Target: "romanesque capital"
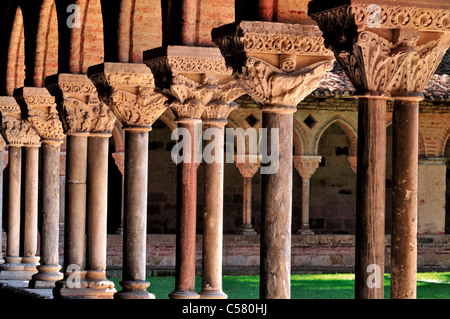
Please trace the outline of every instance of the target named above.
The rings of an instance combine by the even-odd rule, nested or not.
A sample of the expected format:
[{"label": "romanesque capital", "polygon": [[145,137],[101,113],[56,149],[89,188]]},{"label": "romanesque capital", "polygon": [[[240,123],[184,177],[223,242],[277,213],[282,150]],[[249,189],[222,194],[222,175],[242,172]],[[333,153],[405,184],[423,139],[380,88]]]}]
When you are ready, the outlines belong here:
[{"label": "romanesque capital", "polygon": [[3,149],[5,145],[19,147],[23,146],[28,147],[40,147],[41,144],[39,135],[36,132],[30,125],[30,124],[21,119],[21,110],[14,97],[5,96],[0,98],[1,126],[1,132],[2,136],[0,146]]},{"label": "romanesque capital", "polygon": [[186,118],[199,119],[225,122],[229,114],[238,107],[234,101],[245,93],[232,76],[232,70],[226,64],[218,48],[201,47],[168,46],[144,52],[144,61],[158,80],[156,84],[160,91],[168,97],[170,107],[178,119]]},{"label": "romanesque capital", "polygon": [[370,95],[390,97],[420,99],[423,91],[442,59],[450,44],[450,6],[448,1],[434,1],[426,2],[415,0],[404,3],[397,3],[393,4],[385,2],[375,4],[367,0],[348,0],[338,1],[314,0],[309,3],[309,16],[316,21],[323,33],[326,46],[334,51],[335,56],[352,82],[359,96]]},{"label": "romanesque capital", "polygon": [[261,163],[261,157],[258,155],[251,155],[247,154],[244,156],[244,160],[241,160],[238,155],[234,155],[234,159],[237,167],[244,178],[252,178],[256,173],[260,167]]},{"label": "romanesque capital", "polygon": [[317,26],[255,21],[242,21],[213,29],[212,34],[213,41],[218,45],[228,65],[233,68],[233,72],[240,86],[259,104],[267,111],[295,111],[298,103],[317,88],[323,74],[332,69],[334,60],[333,53],[324,47],[322,34]]},{"label": "romanesque capital", "polygon": [[108,106],[99,100],[97,90],[93,84],[85,74],[57,74],[46,78],[45,84],[50,93],[55,97],[59,114],[64,127],[64,131],[69,135],[84,134],[111,134],[115,124],[116,118]]},{"label": "romanesque capital", "polygon": [[293,156],[294,167],[295,167],[297,171],[303,179],[310,179],[317,169],[322,159],[322,156],[313,156],[301,155],[299,156]]},{"label": "romanesque capital", "polygon": [[56,107],[55,98],[50,94],[46,88],[24,87],[14,91],[14,97],[19,105],[20,106],[22,119],[29,123],[36,131],[41,138],[43,142],[50,142],[61,143],[65,137],[62,124]]},{"label": "romanesque capital", "polygon": [[106,104],[112,111],[118,120],[124,125],[124,129],[137,129],[150,130],[154,122],[163,114],[166,109],[165,102],[167,98],[161,94],[155,91],[155,84],[153,75],[145,65],[141,64],[113,63],[105,63],[88,68],[88,76],[95,86],[97,90],[100,101]]}]

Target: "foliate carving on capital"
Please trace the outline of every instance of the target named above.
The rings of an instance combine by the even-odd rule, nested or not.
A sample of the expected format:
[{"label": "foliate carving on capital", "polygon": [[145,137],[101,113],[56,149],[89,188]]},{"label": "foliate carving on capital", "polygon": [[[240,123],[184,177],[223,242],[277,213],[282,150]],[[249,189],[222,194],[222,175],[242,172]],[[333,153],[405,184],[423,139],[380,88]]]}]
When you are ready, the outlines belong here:
[{"label": "foliate carving on capital", "polygon": [[319,156],[293,156],[294,166],[300,175],[303,179],[310,179],[317,169],[323,157]]},{"label": "foliate carving on capital", "polygon": [[357,39],[348,50],[343,50],[339,45],[335,47],[337,59],[351,80],[356,90],[356,95],[371,92],[402,94],[409,92],[422,92],[439,64],[450,42],[448,34],[444,34],[440,38],[421,45],[416,45],[417,36],[406,38],[400,38],[394,43],[370,31],[363,31],[356,35]]},{"label": "foliate carving on capital", "polygon": [[258,103],[262,105],[279,106],[289,106],[294,107],[308,95],[317,88],[324,73],[331,70],[333,66],[332,61],[327,61],[318,62],[309,66],[290,72],[286,72],[256,57],[248,57],[246,65],[242,68],[242,72],[236,74],[239,83],[250,96]]},{"label": "foliate carving on capital", "polygon": [[11,116],[6,115],[2,117],[2,128],[5,133],[8,140],[8,145],[13,146],[33,146],[38,147],[41,145],[39,136],[33,128],[29,124],[22,120],[17,119]]},{"label": "foliate carving on capital", "polygon": [[402,28],[415,29],[431,31],[450,31],[450,10],[425,8],[383,4],[377,4],[375,8],[373,4],[352,4],[337,7],[309,14],[312,19],[316,21],[322,30],[326,31],[338,28],[347,28],[353,25],[362,26],[371,24],[379,28],[387,28],[391,29]]},{"label": "foliate carving on capital", "polygon": [[104,102],[109,105],[109,106],[117,118],[125,125],[139,127],[151,127],[156,120],[163,114],[167,107],[164,102],[168,99],[161,94],[153,92],[153,88],[147,87],[138,87],[138,93],[134,94],[120,89],[113,89],[110,96],[104,98]]}]

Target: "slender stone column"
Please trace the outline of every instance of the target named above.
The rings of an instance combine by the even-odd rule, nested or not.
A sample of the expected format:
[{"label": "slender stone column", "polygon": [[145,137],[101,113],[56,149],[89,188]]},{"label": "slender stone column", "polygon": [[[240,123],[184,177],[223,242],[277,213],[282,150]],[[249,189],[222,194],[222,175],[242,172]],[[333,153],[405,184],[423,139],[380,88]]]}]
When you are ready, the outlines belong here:
[{"label": "slender stone column", "polygon": [[[186,143],[190,151],[178,165],[177,196],[177,241],[176,264],[176,282],[175,289],[169,296],[173,299],[196,299],[201,296],[195,292],[195,267],[197,176],[197,167],[201,160],[197,158],[201,127],[201,118],[209,120],[226,119],[230,111],[229,105],[236,98],[243,94],[242,90],[233,80],[231,69],[227,68],[224,60],[217,48],[175,46],[169,46],[151,50],[144,52],[144,60],[156,77],[163,79],[159,84],[161,89],[170,88],[165,90],[172,99],[170,106],[175,115],[180,129],[185,129],[190,133],[191,141]],[[209,215],[205,220],[206,237],[211,239],[211,243],[206,239],[207,251],[204,257],[205,277],[202,292],[204,298],[215,297],[224,298],[221,290],[220,269],[221,239],[222,215],[221,208],[223,204],[218,190],[209,189],[204,192],[211,192],[216,202],[213,207],[212,199],[205,198],[207,205],[205,213]],[[220,179],[219,166],[212,166],[207,168],[207,181],[219,188]],[[207,289],[207,284],[214,285]]]},{"label": "slender stone column", "polygon": [[23,266],[21,263],[22,258],[20,256],[20,214],[21,174],[22,148],[19,146],[15,146],[9,145],[9,178],[8,223],[7,244],[6,255],[5,259],[6,263],[2,265],[0,269],[5,271],[24,270]]},{"label": "slender stone column", "polygon": [[252,179],[254,175],[258,170],[260,166],[260,160],[259,156],[255,155],[246,155],[245,158],[244,163],[239,163],[238,156],[235,156],[235,161],[238,168],[240,172],[243,177],[243,223],[239,233],[245,235],[255,235],[256,231],[253,229],[251,217],[252,217]]},{"label": "slender stone column", "polygon": [[61,122],[59,119],[54,98],[45,88],[29,88],[25,87],[14,90],[14,96],[21,108],[22,112],[22,118],[34,128],[42,140],[42,204],[40,237],[41,241],[40,250],[40,265],[37,267],[38,273],[34,275],[29,283],[29,288],[44,288],[51,289],[55,286],[55,282],[63,278],[63,274],[59,271],[61,267],[59,264],[59,224],[60,214],[59,210],[60,206],[59,200],[60,148],[65,136],[63,130]]},{"label": "slender stone column", "polygon": [[120,284],[123,290],[114,294],[115,299],[152,299],[156,297],[146,291],[150,284],[146,280],[147,208],[148,168],[148,135],[152,125],[164,112],[166,107],[163,103],[167,100],[161,95],[154,92],[154,81],[153,76],[149,69],[142,65],[137,64],[105,63],[88,68],[88,76],[96,87],[101,101],[107,104],[124,126],[125,134],[125,181],[124,192],[125,198],[124,207],[123,262],[122,280]]},{"label": "slender stone column", "polygon": [[204,224],[203,237],[202,278],[202,289],[199,294],[201,299],[226,299],[227,295],[222,290],[222,262],[223,240],[223,198],[224,176],[224,144],[226,119],[231,112],[237,108],[237,104],[233,102],[222,101],[220,102],[216,101],[206,106],[207,110],[203,118],[206,142],[205,149],[204,178],[205,182],[204,191],[204,213],[203,220]]},{"label": "slender stone column", "polygon": [[[437,0],[429,2],[414,0],[394,7],[387,3],[379,3],[375,9],[360,1],[351,0],[344,4],[338,4],[323,0],[312,0],[308,6],[308,15],[317,22],[324,34],[326,44],[334,50],[337,59],[352,82],[359,97],[359,115],[357,173],[357,217],[355,277],[355,298],[383,298],[384,238],[384,214],[385,138],[385,99],[392,97],[396,100],[403,99],[409,100],[420,95],[442,59],[450,44],[450,32],[441,22],[448,14],[450,6],[449,2]],[[404,158],[406,165],[397,161],[394,175],[393,211],[394,215],[403,215],[410,220],[406,224],[401,216],[393,216],[393,276],[392,297],[414,297],[415,293],[411,287],[415,281],[414,265],[409,262],[416,258],[415,225],[412,221],[417,215],[416,197],[417,187],[417,166],[412,161],[417,162],[416,141],[417,127],[413,108],[397,103],[397,112],[408,117],[408,124],[399,124],[401,128],[411,133],[407,138],[397,129],[396,133],[399,138],[393,150],[394,161]],[[411,158],[402,153],[406,145],[411,147]],[[408,11],[408,20],[398,19]],[[384,13],[382,20],[373,10]],[[411,204],[405,204],[406,196],[410,196]],[[429,23],[416,23],[425,19]],[[404,286],[405,290],[398,288]]]},{"label": "slender stone column", "polygon": [[[1,125],[2,136],[5,137],[9,146],[9,189],[8,226],[7,249],[6,263],[0,266],[0,279],[30,280],[32,275],[37,272],[36,267],[37,260],[33,258],[36,251],[36,242],[37,238],[33,238],[33,234],[37,236],[37,227],[36,223],[37,213],[34,206],[37,199],[36,194],[36,168],[37,160],[36,155],[37,149],[40,145],[40,139],[35,130],[26,123],[21,120],[21,111],[19,106],[13,97],[0,97]],[[31,173],[26,177],[25,208],[25,244],[21,243],[21,194],[22,184],[22,149],[25,144],[28,150],[35,147],[26,158],[27,160],[26,174]],[[23,244],[26,258],[23,261],[20,249]]]},{"label": "slender stone column", "polygon": [[419,101],[398,100],[394,102],[393,119],[393,164],[392,223],[391,250],[391,299],[416,299],[417,252],[417,209],[418,179],[418,137],[419,115]]},{"label": "slender stone column", "polygon": [[[260,106],[263,112],[263,127],[267,130],[266,138],[261,141],[262,147],[266,146],[266,152],[261,159],[262,188],[260,286],[260,299],[290,299],[291,229],[292,201],[292,160],[293,138],[293,115],[299,102],[318,86],[321,76],[332,68],[333,54],[323,47],[323,39],[317,27],[312,25],[304,26],[278,23],[242,21],[213,29],[212,34],[213,41],[218,45],[228,64],[232,66],[239,84]],[[276,45],[276,43],[294,43],[299,50],[291,50],[292,46],[285,47]],[[304,47],[300,44],[304,41],[310,45]],[[314,47],[314,53],[310,51]]]},{"label": "slender stone column", "polygon": [[[116,291],[112,282],[106,279],[107,201],[108,155],[109,140],[116,119],[107,106],[99,101],[98,94],[95,87],[85,74],[58,74],[46,78],[46,87],[55,98],[64,129],[67,134],[67,161],[65,235],[65,257],[64,268],[65,278],[57,283],[53,293],[56,298],[78,298],[111,299]],[[73,279],[79,279],[76,284]]]},{"label": "slender stone column", "polygon": [[385,215],[385,179],[386,165],[385,161],[386,153],[386,100],[374,98],[359,98],[358,127],[357,180],[356,219],[356,233],[355,238],[356,242],[355,263],[355,298],[360,299],[384,299],[384,283],[385,237],[384,229]]},{"label": "slender stone column", "polygon": [[184,118],[178,121],[178,128],[186,130],[190,135],[190,140],[187,145],[188,150],[183,149],[184,160],[177,167],[177,225],[176,248],[176,275],[175,290],[168,295],[172,299],[197,299],[201,296],[195,292],[196,240],[196,217],[197,195],[197,169],[199,164],[196,158],[195,146],[198,142],[198,133],[201,128],[201,120],[192,118]]},{"label": "slender stone column", "polygon": [[301,229],[297,230],[297,234],[314,234],[310,227],[309,223],[310,195],[310,181],[311,177],[315,172],[319,165],[322,159],[322,156],[294,156],[294,165],[296,169],[300,175],[302,179],[302,215],[301,213],[302,224]]},{"label": "slender stone column", "polygon": [[38,216],[38,189],[39,167],[39,147],[25,147],[26,154],[25,177],[25,196],[24,245],[24,255],[21,262],[24,264],[24,270],[36,271],[36,267],[39,261],[39,257],[36,257],[37,246]]}]

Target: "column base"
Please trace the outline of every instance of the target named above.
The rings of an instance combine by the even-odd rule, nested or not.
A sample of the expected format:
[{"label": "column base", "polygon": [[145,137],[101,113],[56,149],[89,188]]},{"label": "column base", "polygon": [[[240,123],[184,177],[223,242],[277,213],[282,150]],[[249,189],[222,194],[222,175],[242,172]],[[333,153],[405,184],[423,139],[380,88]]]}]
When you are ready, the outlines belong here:
[{"label": "column base", "polygon": [[252,227],[251,225],[243,225],[239,231],[238,234],[245,235],[256,235],[257,233]]},{"label": "column base", "polygon": [[22,263],[22,257],[5,257],[5,263],[0,266],[0,280],[14,280],[27,281],[31,280],[33,275],[37,273],[36,267],[24,267],[28,265]]},{"label": "column base", "polygon": [[314,235],[314,232],[309,228],[303,228],[303,227],[297,231],[297,234],[306,235]]},{"label": "column base", "polygon": [[200,294],[199,294],[194,291],[185,291],[175,290],[169,294],[169,298],[172,299],[200,299]]},{"label": "column base", "polygon": [[155,296],[146,290],[150,285],[150,283],[146,281],[141,281],[137,280],[135,281],[121,281],[120,284],[122,287],[122,291],[116,292],[114,295],[114,299],[155,299]]},{"label": "column base", "polygon": [[92,271],[80,271],[78,274],[74,273],[66,273],[64,279],[56,282],[52,292],[55,299],[113,299],[114,294],[117,292],[112,281],[106,279],[104,271],[96,272],[93,276]]},{"label": "column base", "polygon": [[202,290],[199,292],[200,298],[201,299],[226,299],[229,297],[224,292],[216,290]]},{"label": "column base", "polygon": [[0,271],[22,271],[24,270],[24,266],[22,263],[22,257],[5,257],[5,263],[0,266]]},{"label": "column base", "polygon": [[32,271],[37,272],[37,266],[39,266],[39,263],[40,257],[36,257],[35,256],[31,257],[23,257],[22,259],[22,263],[24,267],[24,270],[28,271]]},{"label": "column base", "polygon": [[63,274],[59,272],[61,265],[39,265],[37,267],[38,273],[34,274],[31,279],[29,283],[29,288],[36,289],[52,289],[55,287],[55,283],[63,278]]}]

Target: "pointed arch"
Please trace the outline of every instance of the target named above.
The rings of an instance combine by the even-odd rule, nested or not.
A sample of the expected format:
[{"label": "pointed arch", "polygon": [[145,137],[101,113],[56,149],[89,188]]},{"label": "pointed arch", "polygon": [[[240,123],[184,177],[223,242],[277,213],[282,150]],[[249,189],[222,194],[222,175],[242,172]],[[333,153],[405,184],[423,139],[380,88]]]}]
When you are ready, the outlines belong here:
[{"label": "pointed arch", "polygon": [[54,0],[44,0],[41,6],[36,41],[36,47],[34,68],[34,78],[33,82],[35,87],[42,87],[44,84],[45,77],[58,73],[58,47],[59,43],[58,34],[58,21],[56,8]]},{"label": "pointed arch", "polygon": [[336,124],[345,132],[349,139],[351,148],[350,152],[350,156],[357,156],[357,125],[351,119],[339,114],[334,116],[329,119],[323,124],[322,124],[317,133],[314,139],[314,151],[317,155],[320,140],[323,134],[332,124]]},{"label": "pointed arch", "polygon": [[25,45],[24,28],[22,11],[20,7],[17,7],[13,24],[10,40],[7,60],[6,79],[6,94],[12,97],[14,89],[24,86],[25,76]]},{"label": "pointed arch", "polygon": [[310,146],[307,134],[303,127],[302,126],[295,117],[293,123],[293,139],[295,154],[293,155],[312,155],[314,154],[309,154],[310,152]]},{"label": "pointed arch", "polygon": [[104,45],[103,22],[101,5],[99,0],[79,0],[75,3],[80,7],[80,28],[73,28],[71,35],[70,66],[70,73],[87,73],[88,67],[105,62],[104,61]]}]

